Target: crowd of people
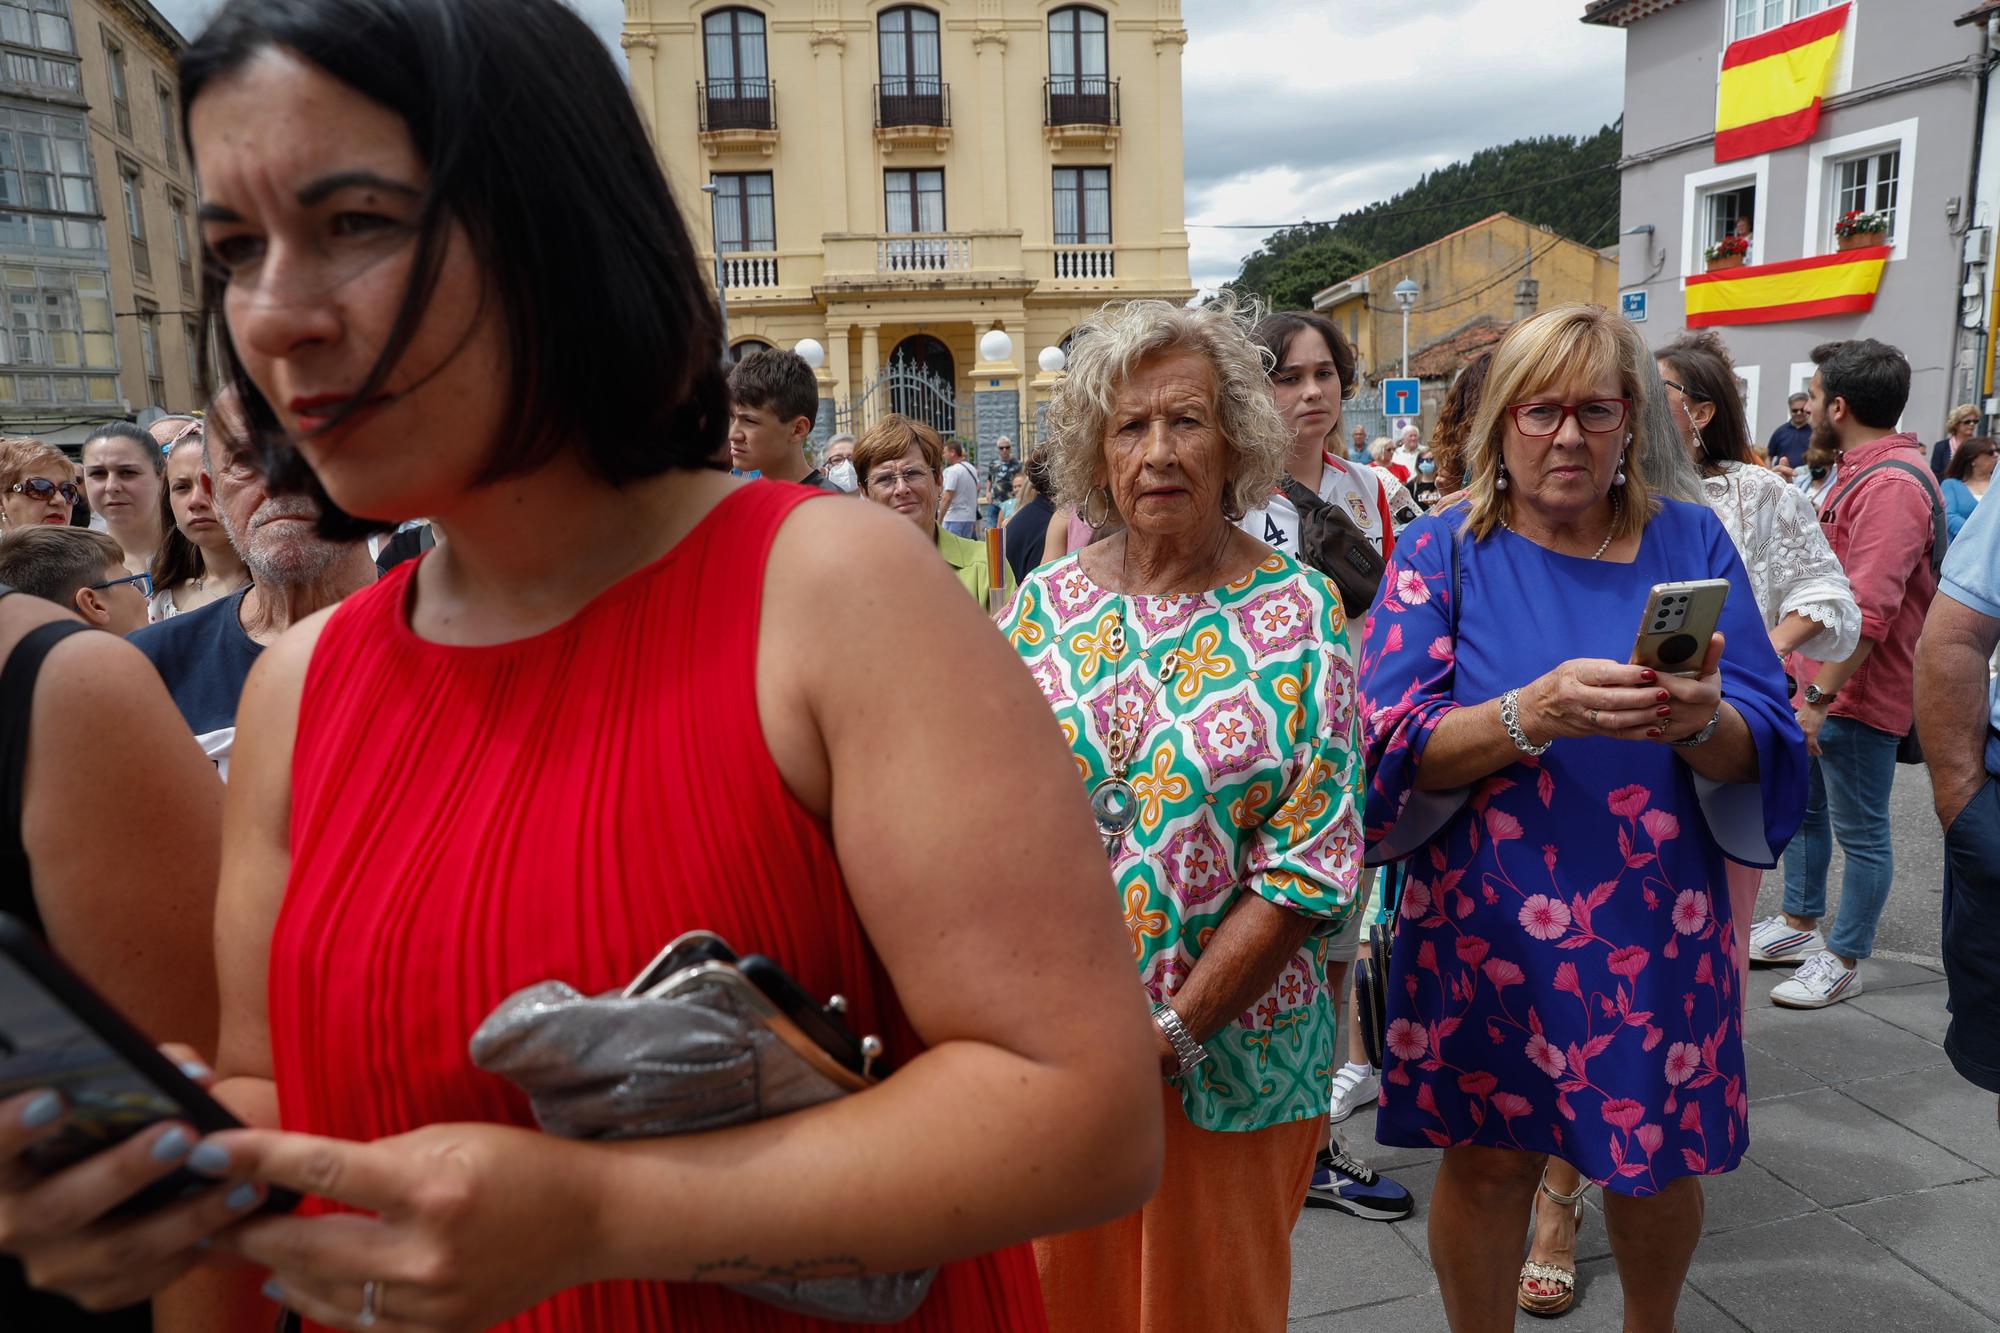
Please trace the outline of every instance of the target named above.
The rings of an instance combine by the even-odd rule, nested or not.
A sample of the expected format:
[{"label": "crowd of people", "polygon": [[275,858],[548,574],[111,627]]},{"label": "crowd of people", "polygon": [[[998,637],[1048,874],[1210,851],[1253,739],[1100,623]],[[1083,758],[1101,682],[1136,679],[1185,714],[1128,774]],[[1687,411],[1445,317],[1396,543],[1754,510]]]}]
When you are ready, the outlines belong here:
[{"label": "crowd of people", "polygon": [[[182,59],[186,134],[203,179],[204,300],[226,362],[206,413],[94,431],[76,461],[39,440],[0,440],[0,899],[244,1122],[223,1133],[169,1120],[47,1176],[28,1163],[74,1108],[42,1088],[0,1102],[0,1301],[38,1330],[825,1330],[847,1326],[800,1295],[820,1279],[936,1270],[903,1327],[952,1333],[1283,1328],[1301,1208],[1394,1222],[1416,1206],[1339,1128],[1372,1104],[1378,1143],[1442,1150],[1427,1236],[1450,1327],[1480,1333],[1573,1307],[1582,1196],[1598,1187],[1631,1332],[1668,1333],[1702,1229],[1702,1179],[1737,1167],[1753,1134],[1742,1045],[1750,964],[1792,967],[1771,1001],[1810,1011],[1859,995],[1893,878],[1887,794],[1899,760],[1927,762],[1947,852],[1948,1053],[1969,1081],[2000,1093],[2000,690],[2000,509],[1983,505],[1995,446],[1956,412],[1938,458],[1900,431],[1911,367],[1868,338],[1824,344],[1793,419],[1759,452],[1725,342],[1692,332],[1651,351],[1633,323],[1581,304],[1528,317],[1457,375],[1431,426],[1376,440],[1342,421],[1362,374],[1341,329],[1318,314],[1132,301],[1087,319],[1031,449],[974,464],[962,442],[894,412],[813,449],[818,387],[801,358],[772,348],[725,367],[700,261],[616,69],[588,27],[557,0],[230,0]],[[508,997],[546,980],[613,996],[670,940],[700,929],[770,958],[879,1045],[890,1075],[786,1115],[635,1137],[565,1136],[467,1044]],[[1715,632],[1659,666],[1635,658],[1634,631],[1665,583],[1724,589]],[[165,1207],[125,1205],[176,1170],[215,1184]],[[1832,931],[1822,935],[1832,843],[1847,854]],[[1783,866],[1782,911],[1755,920],[1762,873]],[[307,1196],[296,1212],[259,1212],[274,1190]],[[73,813],[113,812],[79,839]]]}]

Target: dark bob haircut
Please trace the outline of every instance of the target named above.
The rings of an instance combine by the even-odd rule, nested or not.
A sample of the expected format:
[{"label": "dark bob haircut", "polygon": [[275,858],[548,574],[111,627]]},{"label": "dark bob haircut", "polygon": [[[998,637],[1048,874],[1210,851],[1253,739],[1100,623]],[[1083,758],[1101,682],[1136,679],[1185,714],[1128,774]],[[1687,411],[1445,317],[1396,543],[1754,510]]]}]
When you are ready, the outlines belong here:
[{"label": "dark bob haircut", "polygon": [[1356,376],[1357,357],[1352,345],[1329,318],[1316,312],[1299,311],[1269,314],[1257,322],[1251,333],[1252,339],[1271,353],[1273,374],[1282,361],[1290,344],[1298,334],[1309,329],[1320,334],[1329,350],[1342,384],[1341,398],[1352,399],[1358,388]]},{"label": "dark bob haircut", "polygon": [[[601,40],[560,0],[231,0],[180,58],[184,130],[203,91],[267,50],[281,47],[402,118],[429,173],[408,287],[383,351],[353,400],[379,393],[411,342],[437,283],[449,224],[462,225],[506,321],[509,373],[503,387],[505,427],[479,480],[489,482],[534,471],[574,439],[593,472],[614,486],[679,468],[707,468],[724,443],[728,415],[719,317],[688,233],[631,96]],[[272,488],[313,494],[326,536],[352,541],[389,524],[340,512],[306,468],[225,335],[223,377],[237,389]],[[226,275],[209,263],[203,277],[204,326],[220,314]]]}]

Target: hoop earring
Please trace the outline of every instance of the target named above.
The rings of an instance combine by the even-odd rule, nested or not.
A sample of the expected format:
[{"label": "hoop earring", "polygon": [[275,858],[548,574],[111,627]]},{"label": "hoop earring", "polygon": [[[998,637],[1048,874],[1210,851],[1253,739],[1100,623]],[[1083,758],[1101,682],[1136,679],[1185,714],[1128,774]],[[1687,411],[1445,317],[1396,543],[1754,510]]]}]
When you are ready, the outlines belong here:
[{"label": "hoop earring", "polygon": [[[1107,487],[1099,487],[1093,489],[1087,494],[1085,504],[1079,511],[1079,516],[1094,530],[1102,527],[1110,520],[1112,505]],[[1103,503],[1103,513],[1097,518],[1091,517],[1090,508],[1101,496]]]},{"label": "hoop earring", "polygon": [[1495,487],[1497,491],[1504,492],[1509,488],[1510,483],[1506,466],[1503,461],[1499,466]]}]

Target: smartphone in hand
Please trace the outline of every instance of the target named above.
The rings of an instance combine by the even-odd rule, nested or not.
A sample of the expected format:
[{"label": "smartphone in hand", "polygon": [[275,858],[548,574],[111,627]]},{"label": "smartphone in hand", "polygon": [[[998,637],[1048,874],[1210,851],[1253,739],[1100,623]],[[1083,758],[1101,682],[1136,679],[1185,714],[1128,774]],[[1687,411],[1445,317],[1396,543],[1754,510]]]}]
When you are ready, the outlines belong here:
[{"label": "smartphone in hand", "polygon": [[1659,672],[1694,678],[1700,672],[1731,587],[1727,579],[1658,583],[1651,589],[1630,661]]}]

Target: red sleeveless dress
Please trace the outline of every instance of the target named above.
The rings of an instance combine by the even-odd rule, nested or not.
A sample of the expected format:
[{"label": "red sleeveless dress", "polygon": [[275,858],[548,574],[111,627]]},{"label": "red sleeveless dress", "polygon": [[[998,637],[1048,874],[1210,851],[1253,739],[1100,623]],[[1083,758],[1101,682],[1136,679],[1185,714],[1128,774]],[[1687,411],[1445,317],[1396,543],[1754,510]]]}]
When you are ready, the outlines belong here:
[{"label": "red sleeveless dress", "polygon": [[[445,647],[416,637],[404,612],[414,560],[345,602],[324,628],[306,675],[293,766],[290,881],[272,945],[268,1012],[283,1128],[354,1140],[371,1140],[443,1121],[533,1125],[525,1097],[468,1062],[467,1038],[500,1000],[543,978],[563,979],[587,994],[620,989],[669,938],[695,927],[715,930],[742,951],[773,955],[814,995],[846,994],[859,1030],[880,1033],[902,1061],[920,1049],[849,902],[827,829],[790,795],[763,740],[753,689],[764,570],[777,528],[813,491],[766,481],[733,491],[665,556],[602,593],[566,624],[522,641],[483,647]],[[568,1290],[501,1326],[510,1333],[776,1333],[858,1328],[790,1315],[712,1285],[618,1282]],[[1024,1246],[945,1267],[909,1329],[956,1333],[1047,1328],[1031,1252]]]}]

